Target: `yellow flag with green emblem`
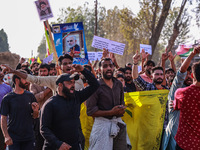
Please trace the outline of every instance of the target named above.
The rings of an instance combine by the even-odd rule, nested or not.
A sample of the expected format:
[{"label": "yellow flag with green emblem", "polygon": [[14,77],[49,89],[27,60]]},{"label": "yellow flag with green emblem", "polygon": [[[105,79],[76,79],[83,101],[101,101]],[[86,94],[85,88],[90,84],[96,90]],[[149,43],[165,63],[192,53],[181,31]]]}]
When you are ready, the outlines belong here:
[{"label": "yellow flag with green emblem", "polygon": [[[127,107],[124,115],[122,118],[125,123],[126,123],[127,127],[127,132],[132,146],[132,150],[159,150],[162,132],[166,108],[167,98],[169,90],[154,90],[152,91],[142,91],[126,93],[124,94],[124,98],[125,104]],[[86,150],[89,146],[89,137],[92,127],[93,122],[93,118],[92,117],[88,117],[86,113],[86,108],[85,104],[82,104],[81,109],[81,117],[80,115],[82,129],[86,139]]]}]

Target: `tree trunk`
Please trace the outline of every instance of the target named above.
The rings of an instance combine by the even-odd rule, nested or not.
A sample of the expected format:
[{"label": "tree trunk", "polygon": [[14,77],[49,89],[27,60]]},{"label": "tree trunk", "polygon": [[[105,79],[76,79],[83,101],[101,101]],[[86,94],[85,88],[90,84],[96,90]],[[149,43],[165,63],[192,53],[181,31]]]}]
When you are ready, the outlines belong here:
[{"label": "tree trunk", "polygon": [[182,13],[186,4],[187,0],[183,0],[182,3],[179,13],[179,14],[176,19],[174,26],[173,33],[170,38],[168,42],[167,48],[166,48],[168,52],[171,50],[174,45],[174,43],[180,32],[179,33],[179,28],[183,22],[179,23],[181,24],[178,23],[181,18]]},{"label": "tree trunk", "polygon": [[149,38],[149,43],[152,47],[152,55],[150,56],[150,60],[151,59],[153,55],[159,39],[160,35],[166,19],[169,13],[168,14],[171,4],[172,0],[166,0],[166,1],[163,5],[163,7],[162,12],[157,25],[156,24],[155,30],[153,30],[154,32],[152,34],[150,40]]}]

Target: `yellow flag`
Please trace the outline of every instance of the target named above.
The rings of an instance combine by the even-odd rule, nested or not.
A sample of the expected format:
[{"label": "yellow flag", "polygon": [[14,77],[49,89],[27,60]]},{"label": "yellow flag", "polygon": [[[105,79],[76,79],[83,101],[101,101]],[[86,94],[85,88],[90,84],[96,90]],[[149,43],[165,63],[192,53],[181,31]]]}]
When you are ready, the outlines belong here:
[{"label": "yellow flag", "polygon": [[42,63],[39,57],[38,56],[37,61],[40,65]]},{"label": "yellow flag", "polygon": [[[132,146],[132,150],[159,150],[162,132],[165,114],[167,98],[169,90],[156,90],[154,91],[142,91],[126,93],[124,94],[124,98],[125,104],[127,107],[124,115],[122,118],[125,123],[126,123],[127,127],[127,132]],[[93,122],[93,118],[92,117],[88,117],[86,113],[86,108],[85,104],[81,104],[81,113],[80,117],[82,129],[86,140],[86,150],[89,146],[89,138],[92,127]]]}]

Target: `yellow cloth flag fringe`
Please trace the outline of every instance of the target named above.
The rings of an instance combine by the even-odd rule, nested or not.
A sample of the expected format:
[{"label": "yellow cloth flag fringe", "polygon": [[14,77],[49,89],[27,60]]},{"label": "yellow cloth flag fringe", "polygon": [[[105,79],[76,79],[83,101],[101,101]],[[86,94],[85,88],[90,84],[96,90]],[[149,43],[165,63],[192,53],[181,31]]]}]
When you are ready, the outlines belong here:
[{"label": "yellow cloth flag fringe", "polygon": [[[125,104],[127,107],[124,116],[122,117],[123,121],[127,124],[127,132],[132,146],[132,150],[159,150],[162,132],[165,114],[168,92],[170,91],[166,90],[156,90],[152,91],[142,91],[126,93],[124,94],[124,98]],[[80,117],[82,129],[86,140],[85,147],[86,150],[89,146],[89,138],[93,123],[93,119],[92,117],[88,117],[86,113],[86,107],[84,103],[81,106],[81,113]]]}]

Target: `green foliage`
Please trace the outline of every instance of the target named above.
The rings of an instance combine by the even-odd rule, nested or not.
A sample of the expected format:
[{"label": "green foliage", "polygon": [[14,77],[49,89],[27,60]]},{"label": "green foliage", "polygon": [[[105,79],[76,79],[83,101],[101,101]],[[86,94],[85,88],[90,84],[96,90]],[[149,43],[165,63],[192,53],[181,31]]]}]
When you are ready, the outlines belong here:
[{"label": "green foliage", "polygon": [[9,51],[9,47],[7,35],[4,31],[4,29],[1,29],[0,32],[0,52],[4,52]]},{"label": "green foliage", "polygon": [[44,35],[40,43],[40,45],[39,45],[37,50],[38,54],[38,56],[42,61],[44,59],[47,53],[46,46],[46,40]]},{"label": "green foliage", "polygon": [[[169,0],[162,1],[160,0],[139,0],[141,9],[138,14],[134,14],[130,9],[126,8],[120,10],[116,5],[113,9],[108,9],[107,11],[105,7],[98,6],[97,36],[103,37],[112,40],[127,44],[126,45],[123,57],[118,55],[116,57],[120,66],[124,66],[124,64],[128,62],[132,62],[132,57],[137,49],[139,51],[139,44],[149,44],[151,38],[157,34],[159,35],[161,34],[160,42],[156,43],[157,47],[155,49],[153,60],[159,62],[159,59],[166,46],[167,42],[171,35],[173,30],[173,25],[178,14],[179,8],[174,8],[169,11],[164,12],[170,15],[169,16],[166,21],[164,18],[162,21],[166,23],[162,30],[157,33],[157,27],[162,16],[165,4],[169,4],[172,2]],[[94,34],[95,22],[95,10],[88,7],[88,3],[85,3],[84,6],[80,6],[75,9],[70,7],[60,9],[60,14],[57,20],[54,24],[59,23],[83,22],[85,31],[86,42],[88,51],[95,51],[91,46]],[[185,41],[188,37],[189,28],[188,28],[190,20],[186,11],[185,11],[183,16],[179,22],[184,23],[180,28],[181,31],[175,43],[179,43]],[[38,51],[42,49],[41,47],[38,47]],[[45,51],[46,54],[46,48]]]},{"label": "green foliage", "polygon": [[[165,22],[165,25],[163,29],[161,34],[160,41],[163,45],[167,45],[167,43],[171,36],[173,31],[174,24],[176,19],[179,14],[180,8],[178,7],[173,7],[169,12],[169,14]],[[179,35],[176,39],[175,44],[176,45],[182,44],[188,42],[187,40],[190,38],[189,31],[190,33],[190,28],[189,26],[191,21],[191,17],[188,13],[187,9],[186,8],[182,15],[181,20],[180,19],[178,26],[179,24]]]},{"label": "green foliage", "polygon": [[[94,9],[89,9],[87,5],[89,4],[85,3],[84,6],[85,7],[80,6],[76,9],[69,7],[65,9],[63,7],[60,11],[61,13],[56,23],[64,23],[79,22],[83,22],[85,32],[86,42],[87,47],[88,51],[93,51],[93,48],[91,46],[93,38],[94,33],[95,19],[94,13]],[[100,9],[100,13],[103,14],[102,11],[105,9]],[[101,21],[101,18],[100,19]]]}]

